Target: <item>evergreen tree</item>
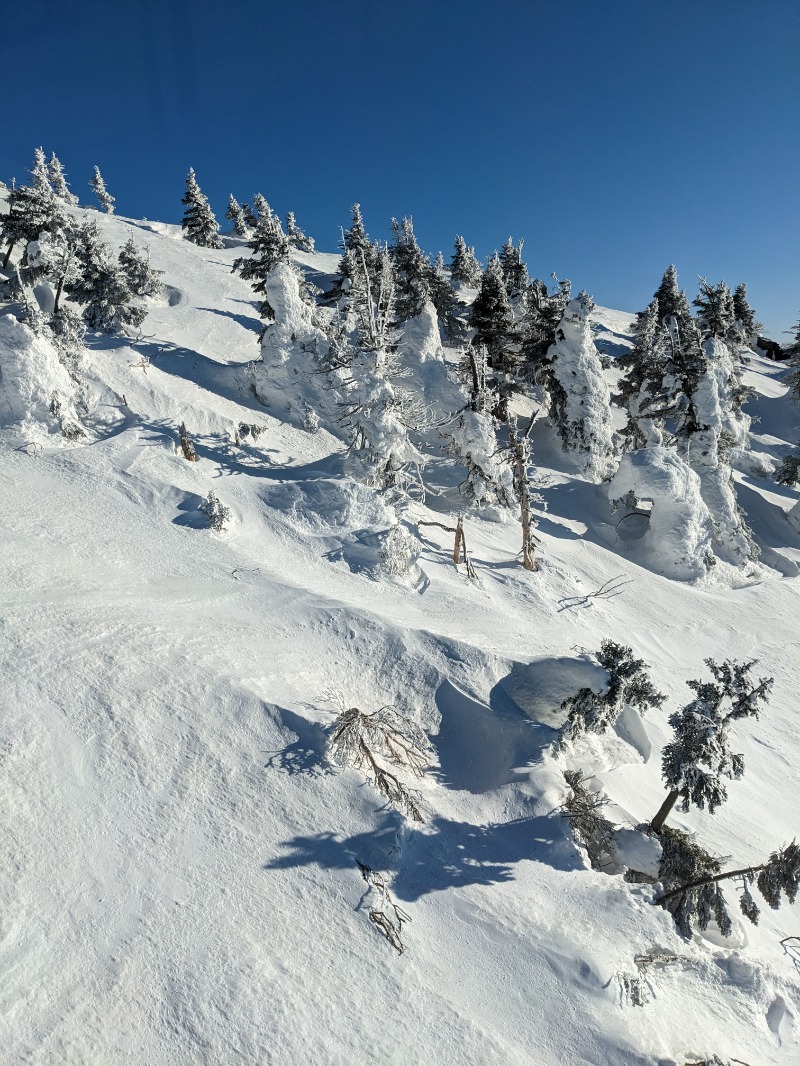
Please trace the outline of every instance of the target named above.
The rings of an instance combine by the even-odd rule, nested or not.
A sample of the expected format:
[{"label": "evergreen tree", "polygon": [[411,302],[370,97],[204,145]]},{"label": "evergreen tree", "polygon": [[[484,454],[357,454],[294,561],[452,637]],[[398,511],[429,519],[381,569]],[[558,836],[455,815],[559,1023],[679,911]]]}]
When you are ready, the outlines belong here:
[{"label": "evergreen tree", "polygon": [[714,812],[728,797],[724,779],[740,779],[744,769],[743,757],[731,751],[729,735],[731,722],[747,717],[758,718],[762,703],[766,703],[773,683],[772,679],[760,678],[756,685],[750,680],[750,672],[756,661],[741,663],[726,659],[721,665],[709,658],[704,661],[715,679],[711,682],[689,681],[688,685],[695,693],[695,699],[668,718],[675,738],[664,747],[662,755],[662,773],[669,795],[651,824],[654,831],[659,831],[677,800],[681,800],[681,810],[688,811],[691,805]]},{"label": "evergreen tree", "polygon": [[482,273],[479,263],[475,255],[474,248],[467,246],[463,237],[459,235],[455,240],[455,250],[451,261],[450,274],[452,282],[457,285],[463,285],[470,288],[476,288],[480,285]]},{"label": "evergreen tree", "polygon": [[562,702],[561,709],[568,711],[568,718],[560,732],[560,743],[562,747],[566,740],[573,742],[587,732],[603,733],[614,724],[625,706],[630,705],[642,712],[662,705],[667,697],[656,690],[649,677],[646,663],[640,659],[635,659],[631,648],[614,642],[609,639],[602,639],[600,651],[594,655],[597,661],[608,673],[609,678],[604,692],[596,692],[588,687],[581,688],[577,693]]},{"label": "evergreen tree", "polygon": [[226,211],[226,218],[233,224],[236,234],[241,237],[247,237],[249,232],[243,208],[236,200],[232,193],[230,194],[228,207]]},{"label": "evergreen tree", "polygon": [[151,266],[149,248],[146,254],[138,248],[131,235],[118,255],[118,263],[126,280],[130,293],[138,298],[155,297],[161,296],[163,289],[160,277],[164,272],[155,269]]},{"label": "evergreen tree", "polygon": [[725,340],[736,340],[734,300],[733,295],[724,280],[715,285],[710,285],[704,276],[699,281],[699,292],[693,303],[698,310],[697,318],[704,330],[713,337]]},{"label": "evergreen tree", "polygon": [[272,215],[272,210],[265,198],[260,192],[254,194],[251,207],[248,209],[253,217],[252,223],[247,219],[249,224],[255,226],[260,218]]},{"label": "evergreen tree", "polygon": [[500,254],[500,261],[507,292],[510,297],[514,295],[523,293],[527,290],[529,283],[527,268],[522,259],[522,249],[524,243],[521,239],[516,247],[510,235],[502,248]]},{"label": "evergreen tree", "polygon": [[790,486],[800,482],[800,444],[797,449],[783,457],[774,474],[774,479],[777,483]]},{"label": "evergreen tree", "polygon": [[301,251],[310,253],[314,252],[315,246],[315,242],[313,238],[307,236],[303,230],[297,226],[295,216],[293,212],[289,212],[286,219],[286,233],[291,245]]},{"label": "evergreen tree", "polygon": [[41,232],[36,240],[28,243],[25,255],[25,271],[28,282],[45,278],[55,286],[55,293],[53,313],[57,313],[65,286],[69,291],[69,286],[78,279],[80,270],[76,252],[79,230],[77,223],[71,218],[65,220],[65,227],[53,235],[46,230]]},{"label": "evergreen tree", "polygon": [[61,164],[55,153],[52,153],[48,168],[48,173],[55,195],[62,201],[67,204],[73,206],[78,204],[78,197],[69,190]]},{"label": "evergreen tree", "polygon": [[553,291],[549,293],[545,282],[535,278],[528,286],[524,294],[521,320],[518,326],[525,375],[529,380],[541,383],[545,382],[549,373],[548,354],[556,338],[556,333],[570,298],[571,286],[569,279],[560,280],[553,274],[557,284]]},{"label": "evergreen tree", "polygon": [[39,147],[35,152],[34,166],[30,172],[32,180],[30,185],[20,185],[11,190],[8,200],[9,211],[2,219],[2,238],[8,242],[8,247],[2,268],[7,266],[13,249],[17,243],[26,244],[30,241],[35,241],[41,232],[47,230],[52,236],[62,231],[67,223],[63,203],[56,198],[51,187],[43,150]]},{"label": "evergreen tree", "polygon": [[663,380],[666,367],[665,332],[658,319],[658,301],[654,298],[645,310],[638,313],[634,330],[635,344],[633,350],[620,357],[617,362],[624,375],[620,383],[620,393],[613,399],[627,410],[628,418],[623,434],[626,451],[660,444],[662,440],[661,423],[663,419]]},{"label": "evergreen tree", "polygon": [[67,286],[68,293],[76,302],[86,305],[82,316],[88,328],[105,332],[115,332],[125,325],[140,326],[146,314],[146,310],[132,302],[132,296],[125,275],[115,260],[109,246],[102,241],[96,220],[92,219],[84,223],[78,232],[75,256],[78,264],[78,277]]},{"label": "evergreen tree", "polygon": [[196,179],[194,170],[190,167],[187,178],[185,195],[181,202],[187,207],[181,224],[187,239],[198,246],[217,249],[223,246],[218,234],[219,227],[207,199],[201,191]]},{"label": "evergreen tree", "polygon": [[459,304],[451,285],[445,269],[443,254],[439,251],[429,277],[430,293],[430,298],[436,309],[439,320],[443,325],[446,336],[452,341],[460,324],[457,315]]},{"label": "evergreen tree", "polygon": [[401,223],[395,217],[390,221],[394,240],[389,249],[395,270],[397,287],[396,302],[397,319],[402,322],[418,315],[431,295],[430,275],[431,271],[430,264],[419,246],[414,232],[412,219],[404,218]]},{"label": "evergreen tree", "polygon": [[489,365],[493,372],[490,384],[499,397],[495,415],[501,422],[508,419],[508,403],[510,395],[518,388],[517,373],[519,362],[519,352],[514,340],[512,328],[513,320],[499,257],[495,252],[482,276],[480,290],[471,308],[471,324],[476,331],[475,343],[486,345]]},{"label": "evergreen tree", "polygon": [[654,295],[658,308],[658,321],[661,323],[675,316],[680,321],[684,311],[685,293],[678,289],[678,274],[675,265],[670,265],[665,272],[659,286]]},{"label": "evergreen tree", "polygon": [[109,214],[114,214],[114,208],[115,198],[109,194],[99,169],[96,165],[94,168],[94,176],[90,183],[94,191],[102,211]]},{"label": "evergreen tree", "polygon": [[264,205],[259,213],[255,229],[248,245],[252,253],[249,258],[239,257],[233,264],[233,271],[238,272],[243,279],[252,281],[255,292],[265,298],[259,308],[259,315],[268,322],[274,318],[274,312],[268,303],[266,281],[270,272],[279,264],[288,264],[290,260],[290,248],[289,241],[281,226],[280,220],[268,207],[265,200]]},{"label": "evergreen tree", "polygon": [[754,311],[748,301],[745,283],[740,283],[736,288],[733,294],[734,317],[741,336],[745,343],[749,343],[754,340],[758,328]]}]

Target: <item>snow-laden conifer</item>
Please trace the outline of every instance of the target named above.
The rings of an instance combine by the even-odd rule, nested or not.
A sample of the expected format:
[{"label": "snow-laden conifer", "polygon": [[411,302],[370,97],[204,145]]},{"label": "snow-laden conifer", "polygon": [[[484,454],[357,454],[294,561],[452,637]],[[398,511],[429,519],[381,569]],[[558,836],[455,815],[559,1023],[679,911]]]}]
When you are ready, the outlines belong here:
[{"label": "snow-laden conifer", "polygon": [[292,247],[304,252],[313,253],[315,249],[315,243],[314,239],[308,236],[297,224],[294,213],[290,211],[287,215],[286,220],[286,234]]},{"label": "snow-laden conifer", "polygon": [[751,679],[750,673],[757,660],[742,663],[727,659],[720,665],[710,658],[704,661],[713,675],[713,681],[687,681],[696,698],[668,718],[675,736],[664,748],[662,754],[662,772],[669,794],[652,823],[653,830],[659,831],[675,803],[680,799],[683,812],[694,806],[713,812],[727,799],[726,779],[739,779],[744,771],[743,756],[732,751],[730,744],[730,723],[746,717],[758,718],[763,705],[767,701],[774,680],[768,678]]},{"label": "snow-laden conifer", "polygon": [[29,280],[45,278],[52,284],[55,290],[53,312],[57,314],[64,289],[69,292],[72,285],[78,282],[81,268],[76,254],[79,237],[79,228],[73,219],[69,219],[62,230],[51,233],[46,230],[41,232],[36,240],[28,243],[25,255],[26,275]]},{"label": "snow-laden conifer", "polygon": [[245,237],[249,235],[249,230],[244,211],[242,207],[231,193],[229,197],[229,201],[225,216],[232,224],[237,235],[241,237]]},{"label": "snow-laden conifer", "polygon": [[31,241],[35,241],[41,232],[46,230],[52,235],[59,233],[68,225],[63,202],[56,197],[52,189],[43,150],[38,147],[35,152],[34,165],[30,172],[32,181],[29,185],[19,185],[12,189],[8,198],[8,213],[1,217],[3,239],[9,242],[2,268],[7,266],[14,247],[18,244],[26,245]]},{"label": "snow-laden conifer", "polygon": [[499,258],[507,292],[510,297],[524,293],[529,284],[528,269],[522,259],[523,240],[520,240],[516,246],[510,235],[501,250]]},{"label": "snow-laden conifer", "polygon": [[755,343],[759,326],[756,320],[755,312],[749,303],[747,295],[746,284],[742,282],[734,289],[733,299],[734,318],[739,335],[742,341],[748,345]]},{"label": "snow-laden conifer", "polygon": [[465,239],[460,235],[455,238],[455,249],[451,260],[450,275],[452,283],[456,285],[462,285],[469,288],[476,288],[480,285],[482,273],[480,264],[475,254],[474,248],[467,245]]},{"label": "snow-laden conifer", "polygon": [[590,317],[595,304],[587,294],[583,293],[569,303],[556,333],[556,341],[548,353],[549,371],[546,385],[549,396],[549,412],[556,426],[564,451],[573,454],[590,480],[601,481],[610,476],[615,468],[609,389],[604,376],[599,355],[592,339]]},{"label": "snow-laden conifer", "polygon": [[146,314],[146,310],[135,303],[125,275],[113,255],[111,248],[102,240],[96,220],[92,219],[82,225],[77,235],[75,256],[78,268],[78,275],[65,289],[76,302],[85,305],[83,313],[84,320],[89,328],[106,332],[115,332],[127,325],[140,326]]},{"label": "snow-laden conifer", "polygon": [[519,388],[517,373],[520,361],[519,348],[513,332],[513,316],[498,255],[494,254],[482,276],[480,290],[471,308],[471,324],[476,332],[475,342],[485,345],[492,374],[490,381],[491,388],[498,393],[498,404],[494,414],[501,422],[508,419],[508,404],[511,394]]},{"label": "snow-laden conifer", "polygon": [[403,218],[402,223],[393,217],[391,221],[393,241],[389,248],[396,275],[396,294],[395,303],[398,322],[403,322],[418,315],[431,295],[430,266],[416,239],[411,218]]},{"label": "snow-laden conifer", "polygon": [[267,278],[276,267],[282,264],[289,266],[290,260],[290,244],[278,218],[264,202],[258,216],[257,225],[247,245],[252,254],[248,257],[240,257],[233,263],[233,270],[239,273],[244,280],[250,280],[256,293],[265,297],[259,308],[260,317],[269,323],[275,315],[267,296]]},{"label": "snow-laden conifer", "polygon": [[48,166],[48,174],[55,196],[67,205],[73,206],[78,204],[78,197],[70,191],[66,179],[61,162],[53,151]]},{"label": "snow-laden conifer", "polygon": [[441,251],[437,255],[429,276],[430,298],[436,309],[437,314],[444,331],[445,336],[452,341],[457,334],[460,324],[456,314],[460,305],[451,285],[444,263],[443,255]]},{"label": "snow-laden conifer", "polygon": [[163,293],[163,287],[160,278],[163,272],[154,268],[151,263],[149,248],[146,252],[138,247],[132,235],[131,235],[119,253],[118,260],[119,266],[124,275],[131,294],[139,298],[158,297]]},{"label": "snow-laden conifer", "polygon": [[222,248],[222,242],[219,236],[219,227],[208,200],[202,192],[197,182],[194,170],[190,167],[187,178],[185,194],[181,202],[185,205],[186,209],[181,225],[185,233],[186,239],[201,247],[216,248]]},{"label": "snow-laden conifer", "polygon": [[699,292],[693,303],[698,310],[697,318],[702,329],[713,337],[728,341],[736,339],[734,297],[725,281],[721,281],[715,285],[709,284],[704,276],[699,281]]},{"label": "snow-laden conifer", "polygon": [[107,190],[104,180],[98,167],[94,165],[94,175],[90,182],[102,211],[108,214],[113,214],[115,199]]}]

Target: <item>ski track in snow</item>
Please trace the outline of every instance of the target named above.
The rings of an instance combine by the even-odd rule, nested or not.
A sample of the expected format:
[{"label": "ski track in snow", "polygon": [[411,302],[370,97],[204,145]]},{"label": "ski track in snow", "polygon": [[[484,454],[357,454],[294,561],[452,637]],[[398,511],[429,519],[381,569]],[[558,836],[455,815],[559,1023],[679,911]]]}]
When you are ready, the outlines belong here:
[{"label": "ski track in snow", "polygon": [[[5,710],[0,723],[5,871],[0,876],[0,1062],[37,1064],[374,1062],[448,1064],[674,1064],[712,1053],[761,1065],[797,1062],[800,976],[779,940],[795,932],[797,912],[785,905],[725,944],[680,939],[667,913],[650,905],[652,889],[589,869],[557,812],[565,791],[560,765],[549,755],[561,699],[597,675],[588,657],[605,635],[633,646],[669,698],[663,711],[623,723],[613,736],[587,739],[577,757],[633,825],[653,815],[663,796],[658,765],[669,711],[690,699],[685,680],[704,675],[703,657],[759,658],[759,673],[775,676],[774,699],[760,722],[737,730],[747,769],[716,816],[677,813],[671,821],[738,865],[757,862],[796,835],[799,787],[794,700],[798,682],[798,584],[788,573],[800,557],[800,543],[783,516],[797,495],[752,474],[740,474],[741,498],[774,561],[731,584],[680,585],[629,562],[601,487],[566,475],[545,429],[533,443],[534,461],[550,472],[539,572],[528,574],[517,565],[519,526],[466,516],[469,547],[480,578],[473,584],[449,562],[450,535],[422,526],[419,590],[351,568],[341,546],[367,516],[365,497],[343,494],[337,464],[342,444],[323,430],[312,436],[276,419],[250,393],[244,368],[257,354],[257,300],[230,268],[239,248],[209,251],[184,242],[177,227],[101,216],[102,231],[118,247],[133,230],[164,274],[166,299],[153,303],[139,339],[90,337],[87,367],[99,394],[91,443],[28,454],[0,435],[0,664]],[[354,771],[329,767],[323,749],[337,699],[369,711],[388,703],[415,717],[430,733],[437,765],[420,786],[427,822],[408,827]],[[757,390],[757,450],[777,458],[797,436],[797,414],[770,364],[754,359],[746,377]],[[399,957],[368,921],[370,897],[355,860],[391,874],[390,892],[411,917]],[[635,974],[634,955],[650,951],[681,955],[683,963],[651,973],[652,999],[641,1009],[622,1002],[618,973]],[[633,316],[597,308],[595,331],[601,351],[621,351]],[[198,506],[211,489],[233,510],[233,526],[222,535],[200,527]],[[200,461],[187,464],[177,450],[177,426],[186,421]],[[322,277],[336,269],[334,255],[301,255],[299,261]],[[257,443],[232,443],[239,421],[265,427]],[[630,583],[608,600],[589,596],[614,577]],[[443,518],[415,503],[411,517]]]}]

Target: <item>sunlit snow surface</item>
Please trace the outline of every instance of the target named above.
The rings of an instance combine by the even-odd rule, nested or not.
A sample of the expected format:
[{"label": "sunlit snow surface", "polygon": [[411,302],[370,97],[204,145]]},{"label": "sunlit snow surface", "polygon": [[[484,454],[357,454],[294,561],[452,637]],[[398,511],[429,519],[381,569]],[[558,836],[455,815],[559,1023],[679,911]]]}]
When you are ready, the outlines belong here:
[{"label": "sunlit snow surface", "polygon": [[[152,307],[138,341],[92,335],[86,362],[94,399],[87,442],[72,445],[7,413],[22,401],[5,397],[0,476],[0,765],[4,832],[0,889],[0,1062],[42,1064],[324,1063],[473,1064],[681,1064],[715,1054],[759,1065],[796,1063],[800,1052],[800,962],[779,941],[800,932],[798,908],[764,909],[760,925],[684,942],[648,887],[590,869],[558,811],[565,794],[561,763],[549,756],[563,697],[604,677],[589,657],[605,636],[632,645],[668,698],[663,709],[578,745],[569,758],[609,794],[613,820],[629,829],[652,816],[663,798],[659,752],[669,734],[666,716],[691,697],[684,680],[703,676],[705,656],[759,659],[758,673],[775,677],[774,696],[761,721],[735,729],[747,770],[715,817],[697,811],[670,819],[737,867],[760,861],[798,834],[798,530],[784,517],[798,496],[766,475],[797,437],[798,414],[774,365],[753,357],[747,373],[757,463],[736,473],[738,494],[769,564],[735,570],[720,563],[703,585],[674,581],[636,564],[602,486],[569,474],[545,420],[533,427],[533,454],[547,511],[540,514],[540,570],[528,574],[518,565],[519,523],[467,513],[464,525],[478,580],[452,565],[452,535],[419,519],[453,525],[452,491],[411,504],[402,519],[419,537],[421,557],[407,581],[378,575],[368,537],[391,521],[375,492],[342,479],[342,441],[322,429],[313,435],[275,418],[253,395],[244,367],[258,355],[256,298],[229,267],[242,249],[204,250],[182,241],[175,227],[102,216],[106,239],[120,247],[131,232],[148,248],[169,289]],[[421,787],[426,824],[409,827],[355,771],[333,769],[324,758],[325,735],[339,704],[373,710],[388,702],[424,725],[437,763]],[[391,895],[409,916],[400,957],[367,919],[371,898],[356,861],[391,876]],[[637,975],[634,956],[655,952],[681,958],[648,972],[648,1003],[638,1008],[625,1001],[619,974]],[[630,315],[597,308],[594,341],[611,358],[629,346]],[[234,511],[233,525],[221,535],[204,528],[199,505],[211,489]],[[335,271],[336,255],[298,256],[317,281]],[[200,461],[190,465],[175,448],[181,421],[192,434]],[[257,441],[233,442],[239,422],[264,427]],[[16,356],[1,348],[2,391]],[[619,594],[591,596],[609,581]],[[629,835],[624,854],[643,850]]]}]

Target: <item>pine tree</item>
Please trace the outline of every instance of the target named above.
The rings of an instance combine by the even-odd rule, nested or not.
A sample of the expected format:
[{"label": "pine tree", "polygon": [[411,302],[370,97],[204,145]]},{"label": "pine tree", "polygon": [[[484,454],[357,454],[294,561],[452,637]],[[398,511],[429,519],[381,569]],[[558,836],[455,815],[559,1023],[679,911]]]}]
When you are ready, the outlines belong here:
[{"label": "pine tree", "polygon": [[233,224],[236,234],[241,237],[247,237],[249,232],[243,208],[236,200],[232,193],[229,195],[229,202],[225,217]]},{"label": "pine tree", "polygon": [[571,286],[569,279],[560,280],[553,274],[556,285],[552,292],[548,292],[546,284],[539,279],[534,279],[524,292],[522,316],[517,328],[520,339],[524,376],[530,381],[543,384],[548,376],[548,354],[556,338],[556,333],[570,298]]},{"label": "pine tree", "polygon": [[222,242],[219,237],[219,227],[207,199],[201,191],[196,179],[194,170],[190,167],[187,178],[185,195],[181,202],[187,207],[181,224],[187,239],[198,246],[216,249],[223,247]]},{"label": "pine tree", "polygon": [[645,310],[638,313],[634,330],[634,349],[619,358],[617,364],[623,371],[619,394],[614,398],[618,404],[627,410],[628,418],[623,434],[626,451],[662,443],[663,401],[663,381],[666,367],[665,332],[658,319],[658,301],[654,298]]},{"label": "pine tree", "polygon": [[251,206],[248,210],[253,218],[252,224],[249,217],[247,220],[249,224],[256,225],[259,219],[272,215],[272,210],[265,198],[260,192],[256,192],[253,197]]},{"label": "pine tree", "polygon": [[290,247],[288,239],[281,226],[280,220],[268,207],[265,200],[264,205],[259,213],[255,229],[248,245],[252,253],[249,258],[239,257],[233,264],[233,271],[238,272],[243,279],[253,281],[254,292],[265,297],[259,308],[260,317],[268,322],[274,318],[274,312],[268,303],[266,281],[270,272],[279,264],[290,262]]},{"label": "pine tree", "polygon": [[50,182],[43,150],[39,147],[35,152],[34,166],[30,172],[32,180],[30,185],[20,185],[11,190],[8,200],[9,211],[2,219],[2,238],[9,242],[3,266],[7,266],[13,249],[17,243],[26,244],[36,240],[41,232],[46,230],[52,235],[62,232],[67,223],[63,203],[54,195]]},{"label": "pine tree", "polygon": [[451,285],[445,269],[443,256],[440,250],[437,255],[434,265],[429,276],[430,298],[436,309],[439,320],[442,324],[446,335],[449,339],[453,339],[460,324],[457,315],[459,304]]},{"label": "pine tree", "polygon": [[397,284],[396,309],[398,321],[403,322],[419,314],[431,294],[430,278],[431,268],[416,239],[411,218],[403,218],[402,223],[394,218],[390,221],[394,240],[389,249],[396,274]]},{"label": "pine tree", "polygon": [[482,273],[479,262],[476,257],[474,248],[467,246],[464,237],[459,235],[455,240],[455,250],[451,261],[450,274],[452,282],[457,285],[463,285],[470,288],[476,288],[480,285]]},{"label": "pine tree", "polygon": [[124,275],[131,294],[140,298],[157,297],[162,294],[163,289],[160,277],[164,272],[153,268],[150,261],[149,248],[146,254],[138,248],[131,235],[118,255],[118,264]]},{"label": "pine tree", "polygon": [[76,302],[86,305],[83,314],[84,320],[89,328],[106,332],[115,332],[125,325],[140,326],[146,314],[146,310],[132,302],[133,297],[124,274],[115,260],[109,246],[102,241],[96,220],[92,219],[84,223],[78,232],[75,256],[78,266],[78,277],[66,287],[68,293]]},{"label": "pine tree", "polygon": [[667,697],[656,690],[649,677],[646,663],[640,659],[635,659],[631,648],[614,642],[609,639],[602,639],[600,651],[594,655],[597,661],[608,673],[609,679],[604,692],[597,692],[588,687],[581,688],[577,693],[562,702],[561,709],[568,711],[568,718],[561,730],[559,739],[562,747],[567,740],[573,742],[587,732],[604,733],[615,722],[626,705],[632,706],[642,712],[662,705]]},{"label": "pine tree", "polygon": [[749,304],[747,296],[746,285],[742,282],[734,289],[733,298],[734,317],[740,334],[745,343],[752,343],[755,339],[758,327],[754,311]]},{"label": "pine tree", "polygon": [[762,703],[766,703],[773,683],[772,679],[760,678],[756,685],[750,679],[750,672],[756,661],[741,663],[726,659],[721,665],[709,658],[704,661],[715,679],[711,682],[689,681],[688,685],[695,693],[695,699],[668,718],[675,738],[664,747],[662,755],[662,774],[670,793],[651,824],[654,831],[660,831],[676,800],[681,799],[681,810],[686,811],[693,805],[712,813],[728,798],[724,779],[740,779],[744,769],[743,757],[731,751],[729,735],[731,722],[747,717],[759,717]]},{"label": "pine tree", "polygon": [[73,206],[78,204],[78,197],[69,190],[61,164],[55,153],[52,153],[48,168],[48,173],[55,195],[66,204]]},{"label": "pine tree", "polygon": [[71,218],[65,220],[65,225],[62,230],[52,234],[45,230],[40,233],[37,239],[27,245],[25,256],[25,274],[30,282],[44,277],[55,286],[55,293],[53,313],[58,313],[62,292],[79,278],[80,268],[76,255],[79,230],[77,223]]},{"label": "pine tree", "polygon": [[115,198],[108,193],[102,176],[98,167],[94,165],[94,176],[90,182],[99,203],[101,211],[110,214],[114,214],[114,208]]},{"label": "pine tree", "polygon": [[523,293],[528,289],[529,281],[527,268],[522,259],[522,249],[524,243],[521,239],[516,247],[514,244],[513,239],[510,235],[508,239],[504,244],[500,253],[500,261],[507,292],[510,297],[514,295]]},{"label": "pine tree", "polygon": [[489,365],[494,373],[489,383],[499,397],[495,415],[501,422],[508,419],[508,402],[511,395],[518,387],[517,370],[519,363],[519,353],[514,341],[512,329],[512,315],[499,258],[495,252],[482,276],[480,290],[471,308],[471,324],[476,331],[475,342],[486,345]]},{"label": "pine tree", "polygon": [[313,238],[307,236],[303,230],[297,226],[295,216],[293,212],[288,212],[286,219],[286,233],[291,245],[299,250],[304,252],[313,253],[315,248],[315,242]]},{"label": "pine tree", "polygon": [[733,295],[724,280],[715,285],[710,285],[704,276],[699,281],[699,292],[692,304],[698,309],[697,318],[703,329],[713,337],[725,340],[736,340],[734,300]]}]

